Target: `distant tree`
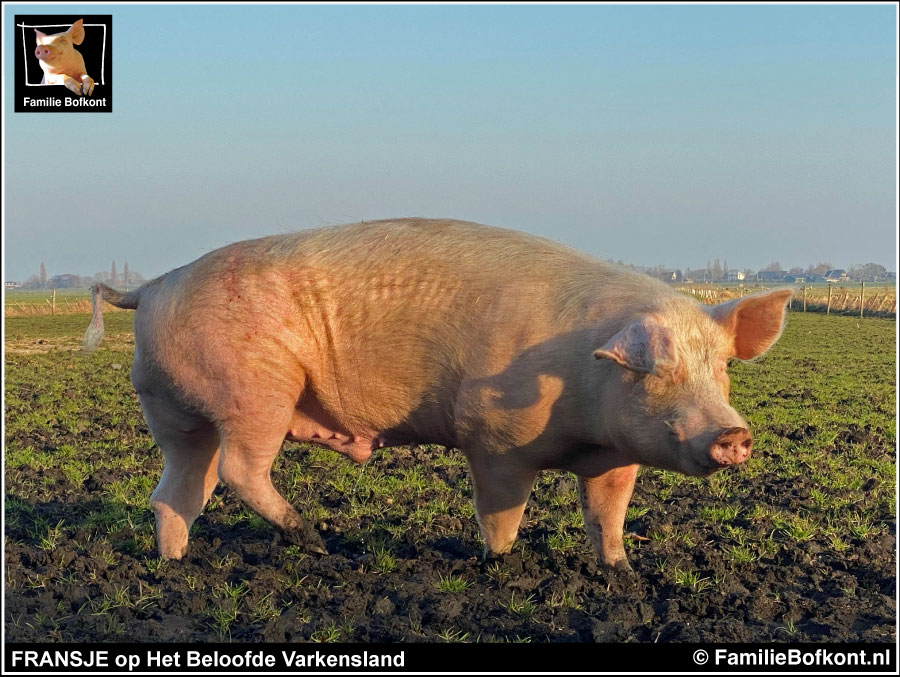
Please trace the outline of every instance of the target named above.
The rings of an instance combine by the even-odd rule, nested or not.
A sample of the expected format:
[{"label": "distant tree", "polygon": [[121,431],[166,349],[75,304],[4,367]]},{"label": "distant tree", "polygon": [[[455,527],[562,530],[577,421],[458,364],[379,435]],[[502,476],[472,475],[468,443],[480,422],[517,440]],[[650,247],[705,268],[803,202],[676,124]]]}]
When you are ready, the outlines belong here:
[{"label": "distant tree", "polygon": [[84,286],[83,281],[85,280],[81,276],[74,274],[63,274],[59,275],[54,275],[52,278],[51,283],[54,288],[66,289],[77,288]]},{"label": "distant tree", "polygon": [[788,271],[790,275],[796,276],[800,276],[804,275],[805,271],[802,267],[793,267]]},{"label": "distant tree", "polygon": [[690,279],[695,282],[704,282],[710,280],[710,275],[709,268],[703,268],[691,269],[687,268],[683,270],[683,276]]},{"label": "distant tree", "polygon": [[42,286],[39,275],[35,274],[29,277],[22,283],[21,288],[26,289],[36,289]]},{"label": "distant tree", "polygon": [[114,286],[117,284],[117,279],[116,264],[114,260],[112,262],[110,274],[110,284]]},{"label": "distant tree", "polygon": [[854,280],[869,281],[875,281],[884,277],[886,272],[885,267],[879,264],[870,263],[859,265],[851,265],[847,272],[848,276]]},{"label": "distant tree", "polygon": [[40,264],[39,283],[42,288],[46,286],[47,282],[47,274],[45,265],[42,260]]},{"label": "distant tree", "polygon": [[129,267],[127,261],[125,261],[123,269],[123,279],[122,281],[124,286],[128,286],[130,282]]},{"label": "distant tree", "polygon": [[815,266],[811,265],[807,268],[806,273],[809,275],[818,275],[823,276],[829,271],[834,269],[834,265],[830,262],[818,262]]},{"label": "distant tree", "polygon": [[760,270],[763,271],[779,271],[783,270],[779,261],[773,261],[765,267]]}]

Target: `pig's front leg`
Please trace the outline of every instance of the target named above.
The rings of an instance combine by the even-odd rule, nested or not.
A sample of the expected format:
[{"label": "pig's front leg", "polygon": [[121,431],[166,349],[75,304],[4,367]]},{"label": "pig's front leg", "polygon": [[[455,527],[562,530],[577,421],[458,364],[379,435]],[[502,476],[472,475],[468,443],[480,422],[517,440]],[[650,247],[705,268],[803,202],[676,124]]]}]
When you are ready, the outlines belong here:
[{"label": "pig's front leg", "polygon": [[602,563],[619,568],[630,569],[624,547],[623,536],[626,511],[632,494],[639,466],[638,464],[614,467],[596,476],[578,476],[579,495],[587,534]]},{"label": "pig's front leg", "polygon": [[68,75],[64,75],[62,84],[68,89],[80,96],[82,95],[82,83]]},{"label": "pig's front leg", "polygon": [[94,89],[95,81],[91,77],[86,74],[80,76],[82,85],[81,90],[84,95],[91,96]]},{"label": "pig's front leg", "polygon": [[512,454],[495,454],[482,450],[467,453],[473,483],[476,514],[485,546],[483,558],[508,553],[515,542],[525,509],[536,475],[534,470],[520,466],[512,459],[505,457]]}]

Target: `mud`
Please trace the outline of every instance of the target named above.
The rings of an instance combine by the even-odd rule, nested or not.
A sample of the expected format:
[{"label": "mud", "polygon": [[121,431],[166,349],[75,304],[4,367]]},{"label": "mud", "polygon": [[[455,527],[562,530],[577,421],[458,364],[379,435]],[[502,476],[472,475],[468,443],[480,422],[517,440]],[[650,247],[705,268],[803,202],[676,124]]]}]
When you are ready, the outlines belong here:
[{"label": "mud", "polygon": [[[430,641],[453,638],[469,641],[646,642],[893,641],[895,617],[894,532],[850,541],[848,550],[839,554],[818,540],[781,544],[777,551],[739,565],[723,555],[721,528],[695,518],[701,508],[720,501],[691,483],[677,484],[665,501],[654,496],[658,476],[643,471],[632,503],[650,510],[628,523],[632,572],[601,569],[576,530],[571,553],[548,548],[549,528],[541,521],[525,524],[513,554],[483,563],[475,520],[450,513],[436,518],[427,533],[403,532],[393,542],[394,570],[379,572],[372,550],[356,534],[366,534],[366,522],[347,520],[347,498],[321,484],[313,495],[332,515],[316,525],[331,555],[302,556],[266,526],[232,519],[243,508],[229,490],[219,486],[220,507],[199,517],[186,559],[156,568],[153,553],[136,548],[127,527],[106,543],[84,519],[99,508],[101,489],[122,478],[116,470],[104,469],[88,476],[80,486],[73,486],[60,471],[45,470],[17,474],[16,483],[52,483],[58,498],[31,506],[45,524],[76,524],[56,547],[46,551],[23,523],[7,527],[7,572],[6,625],[8,641],[68,640],[89,641],[306,641],[337,636],[342,642]],[[764,497],[768,505],[788,508],[809,498],[811,483],[763,476],[740,488],[746,495]],[[373,463],[385,473],[429,466],[435,450],[418,447],[377,452]],[[573,479],[554,472],[529,507],[529,514],[541,511],[540,499],[570,493]],[[438,481],[464,496],[470,491],[465,470],[452,466],[437,469]],[[229,608],[224,586],[247,589],[236,606],[235,620],[222,626],[214,612]],[[470,587],[457,593],[438,590],[440,580],[450,575],[465,577]],[[672,569],[695,572],[700,582],[692,586],[671,582]],[[297,447],[287,450],[288,462],[300,462],[303,453]],[[662,541],[647,534],[676,531],[680,537]],[[532,603],[534,610],[516,611],[515,601]],[[864,426],[847,432],[855,438],[867,434]],[[564,508],[543,505],[550,513]]]}]

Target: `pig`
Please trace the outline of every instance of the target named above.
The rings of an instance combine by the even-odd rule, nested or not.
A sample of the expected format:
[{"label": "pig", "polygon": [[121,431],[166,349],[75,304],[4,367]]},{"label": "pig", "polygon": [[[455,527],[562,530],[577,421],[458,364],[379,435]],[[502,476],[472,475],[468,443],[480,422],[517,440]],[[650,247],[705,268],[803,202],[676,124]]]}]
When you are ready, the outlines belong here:
[{"label": "pig", "polygon": [[728,360],[751,360],[769,349],[782,333],[790,289],[778,289],[707,307],[648,276],[597,259],[551,241],[514,231],[453,220],[407,218],[314,229],[230,244],[124,294],[102,284],[93,286],[93,318],[85,337],[85,351],[96,348],[102,337],[102,300],[134,310],[135,351],[131,375],[145,418],[165,458],[162,478],[150,497],[161,558],[179,559],[186,554],[189,529],[220,480],[289,541],[324,553],[321,537],[273,487],[269,471],[285,439],[320,444],[364,464],[377,448],[424,443],[460,449],[468,461],[485,557],[506,553],[513,546],[537,472],[553,468],[575,473],[587,533],[602,564],[629,569],[623,542],[624,519],[640,465],[702,476],[743,463],[751,453],[752,437],[746,422],[729,404]]},{"label": "pig", "polygon": [[49,35],[35,29],[36,39],[35,54],[44,73],[42,84],[63,85],[79,96],[92,95],[96,82],[87,74],[84,60],[80,52],[74,49],[74,45],[79,45],[83,42],[85,35],[83,20],[79,19],[65,32]]}]

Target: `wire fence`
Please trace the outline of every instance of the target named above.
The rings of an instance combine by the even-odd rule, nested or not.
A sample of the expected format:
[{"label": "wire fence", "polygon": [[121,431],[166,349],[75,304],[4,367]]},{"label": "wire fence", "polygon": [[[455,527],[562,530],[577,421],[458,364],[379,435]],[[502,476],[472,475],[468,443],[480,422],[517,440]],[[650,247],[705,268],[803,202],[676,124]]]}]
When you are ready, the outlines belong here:
[{"label": "wire fence", "polygon": [[[862,281],[861,283],[829,283],[825,285],[795,285],[795,294],[790,303],[790,310],[818,313],[881,317],[896,317],[897,305],[897,291],[895,286],[873,286]],[[681,291],[697,298],[704,303],[713,304],[741,297],[774,287],[763,285],[732,285],[728,286],[685,284],[676,287]]]}]

